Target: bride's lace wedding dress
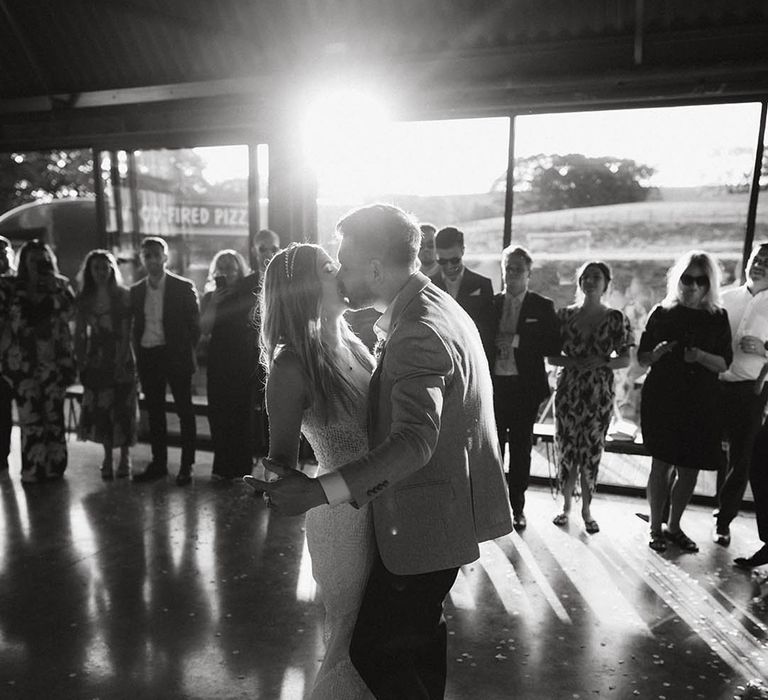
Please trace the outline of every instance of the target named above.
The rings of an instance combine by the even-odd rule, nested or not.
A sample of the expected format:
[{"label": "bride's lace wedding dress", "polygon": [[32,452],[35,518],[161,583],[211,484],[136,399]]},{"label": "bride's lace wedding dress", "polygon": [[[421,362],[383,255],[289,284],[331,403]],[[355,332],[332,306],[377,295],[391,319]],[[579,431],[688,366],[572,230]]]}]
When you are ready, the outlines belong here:
[{"label": "bride's lace wedding dress", "polygon": [[[311,696],[312,700],[352,700],[373,698],[349,659],[349,644],[369,572],[375,545],[370,509],[367,505],[358,509],[347,503],[332,507],[325,505],[310,510],[306,517],[306,535],[315,579],[326,610],[324,633],[326,653],[316,678]],[[311,408],[304,411],[302,430],[312,447],[319,465],[318,474],[327,473],[368,452],[368,442],[366,426],[367,404],[364,396],[350,412],[338,405],[338,415],[326,424]]]}]

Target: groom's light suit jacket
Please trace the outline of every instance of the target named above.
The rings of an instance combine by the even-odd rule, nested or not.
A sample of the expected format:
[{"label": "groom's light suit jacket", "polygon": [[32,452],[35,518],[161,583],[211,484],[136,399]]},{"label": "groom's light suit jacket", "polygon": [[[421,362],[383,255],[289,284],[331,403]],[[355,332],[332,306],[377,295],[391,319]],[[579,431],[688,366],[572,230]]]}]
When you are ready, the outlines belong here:
[{"label": "groom's light suit jacket", "polygon": [[423,273],[415,273],[393,303],[390,328],[379,365],[371,381],[369,400],[369,454],[339,469],[357,506],[371,502],[376,538],[382,561],[395,574],[415,574],[457,567],[479,558],[478,543],[507,534],[512,527],[493,411],[493,392],[487,359],[475,323],[448,294],[436,288]]}]

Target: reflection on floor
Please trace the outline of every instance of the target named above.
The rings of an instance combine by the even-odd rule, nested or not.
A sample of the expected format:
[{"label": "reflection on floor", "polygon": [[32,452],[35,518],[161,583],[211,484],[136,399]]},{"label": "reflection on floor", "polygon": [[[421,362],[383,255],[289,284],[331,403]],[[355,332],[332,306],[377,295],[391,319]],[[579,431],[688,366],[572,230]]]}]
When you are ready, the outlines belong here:
[{"label": "reflection on floor", "polygon": [[[302,518],[275,519],[243,485],[210,483],[210,454],[200,453],[193,486],[179,489],[171,480],[153,484],[103,483],[99,476],[100,447],[70,441],[70,468],[63,483],[21,488],[16,451],[9,476],[0,477],[0,698],[253,698],[297,700],[307,696],[322,650],[322,609],[316,595],[305,545]],[[448,699],[667,698],[733,698],[746,680],[768,676],[768,598],[760,599],[759,579],[732,568],[731,557],[750,553],[758,547],[753,515],[743,515],[735,522],[730,550],[710,543],[710,511],[697,507],[684,517],[684,527],[701,546],[699,555],[682,554],[672,549],[660,557],[646,546],[646,525],[634,513],[648,510],[643,500],[598,495],[592,510],[603,531],[590,537],[577,517],[562,530],[550,523],[557,506],[546,489],[530,493],[527,530],[483,545],[481,560],[462,569],[446,606],[450,631]],[[146,447],[136,448],[136,467],[146,464]]]}]

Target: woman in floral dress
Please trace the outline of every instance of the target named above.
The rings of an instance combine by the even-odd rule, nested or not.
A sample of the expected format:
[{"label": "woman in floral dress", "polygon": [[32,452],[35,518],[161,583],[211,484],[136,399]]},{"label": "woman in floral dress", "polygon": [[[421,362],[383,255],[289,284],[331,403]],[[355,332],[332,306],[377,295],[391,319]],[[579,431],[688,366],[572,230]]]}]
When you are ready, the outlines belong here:
[{"label": "woman in floral dress", "polygon": [[557,311],[561,327],[562,355],[549,358],[549,362],[562,368],[558,377],[555,399],[555,414],[556,422],[555,443],[559,461],[559,484],[563,494],[563,510],[552,521],[557,525],[565,525],[569,518],[577,475],[581,479],[582,515],[587,533],[599,532],[599,526],[591,514],[591,499],[595,489],[606,436],[613,412],[614,396],[614,371],[628,366],[633,337],[628,319],[621,311],[609,307],[601,301],[611,280],[610,268],[600,260],[584,263],[577,273],[577,303]]},{"label": "woman in floral dress", "polygon": [[66,278],[58,274],[55,255],[47,244],[35,239],[24,244],[19,252],[17,278],[4,278],[0,290],[0,304],[5,322],[0,347],[4,377],[12,388],[17,406],[21,438],[22,482],[30,483],[61,478],[67,466],[64,414],[65,389],[75,378],[75,368],[69,322],[72,313],[74,295]]},{"label": "woman in floral dress", "polygon": [[113,479],[113,447],[121,449],[116,477],[128,477],[130,473],[129,447],[136,442],[138,406],[135,362],[130,343],[130,298],[128,289],[120,284],[120,273],[113,255],[105,250],[94,250],[87,255],[81,271],[82,289],[77,300],[75,347],[77,361],[84,390],[79,430],[80,439],[101,443],[105,451],[101,471],[103,480]]}]

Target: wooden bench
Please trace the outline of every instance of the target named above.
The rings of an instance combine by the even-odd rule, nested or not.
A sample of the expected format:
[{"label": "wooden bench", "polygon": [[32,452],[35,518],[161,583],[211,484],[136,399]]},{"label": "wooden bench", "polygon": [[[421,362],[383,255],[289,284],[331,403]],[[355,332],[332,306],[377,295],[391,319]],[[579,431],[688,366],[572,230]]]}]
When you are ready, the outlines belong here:
[{"label": "wooden bench", "polygon": [[[65,422],[65,428],[67,432],[73,434],[77,432],[84,390],[82,384],[73,384],[66,389],[64,406]],[[193,396],[192,400],[195,416],[208,416],[208,411],[207,397]],[[176,413],[176,405],[172,395],[166,395],[165,409],[167,413]],[[210,437],[197,435],[197,447],[203,449],[210,447]],[[140,391],[138,401],[140,411],[146,411],[146,397]],[[168,444],[177,446],[179,442],[179,436],[169,432]],[[140,427],[139,441],[146,441],[146,436]]]},{"label": "wooden bench", "polygon": [[[642,439],[639,435],[635,440],[626,440],[607,438],[605,444],[604,452],[646,456],[650,456],[642,441]],[[554,423],[549,423],[538,422],[534,424],[533,433],[534,443],[540,441],[547,445],[547,455],[549,460],[549,452],[550,446],[554,441]]]}]

